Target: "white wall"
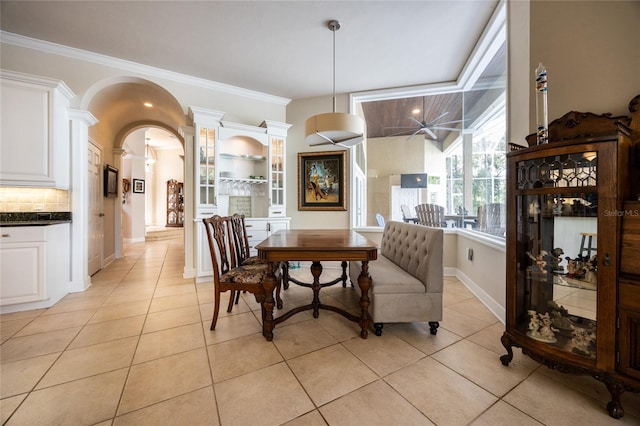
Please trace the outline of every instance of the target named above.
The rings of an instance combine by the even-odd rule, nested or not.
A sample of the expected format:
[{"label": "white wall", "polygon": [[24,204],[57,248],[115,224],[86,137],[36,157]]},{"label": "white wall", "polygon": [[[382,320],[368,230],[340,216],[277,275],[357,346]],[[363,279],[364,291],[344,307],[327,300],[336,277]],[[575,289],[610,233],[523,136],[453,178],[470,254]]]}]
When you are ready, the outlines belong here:
[{"label": "white wall", "polygon": [[[313,229],[346,228],[350,227],[349,216],[349,186],[347,186],[347,211],[298,211],[298,173],[297,169],[298,153],[303,152],[313,152],[339,150],[345,149],[338,146],[323,146],[309,147],[304,141],[305,123],[306,119],[316,114],[330,112],[332,111],[332,101],[330,97],[292,101],[287,107],[287,122],[292,125],[287,136],[286,158],[287,176],[286,180],[287,190],[287,216],[291,217],[291,228],[304,229]],[[348,112],[348,96],[338,94],[336,112]],[[347,181],[351,176],[350,170],[347,170]],[[347,156],[347,165],[350,160]]]},{"label": "white wall", "polygon": [[518,1],[508,0],[507,5],[507,133],[507,141],[521,145],[527,145],[523,137],[530,133],[529,112],[529,101],[531,89],[530,69],[530,1]]},{"label": "white wall", "polygon": [[[535,68],[540,61],[545,65],[548,73],[549,119],[557,118],[569,111],[593,112],[599,114],[610,112],[616,115],[628,115],[627,103],[640,92],[640,1],[533,1],[531,5],[531,67]],[[535,107],[532,108],[531,124],[535,119]]]},{"label": "white wall", "polygon": [[391,185],[400,185],[400,174],[405,173],[424,173],[425,142],[424,138],[414,137],[409,139],[405,136],[395,136],[397,137],[376,138],[367,140],[367,156],[368,160],[367,181],[367,226],[376,226],[375,214],[380,213],[387,221],[391,220],[390,202],[391,198]]},{"label": "white wall", "polygon": [[[496,316],[504,322],[506,317],[506,294],[505,290],[506,276],[506,253],[503,241],[499,241],[475,232],[460,230],[457,235],[456,248],[456,275]],[[473,252],[472,260],[469,260],[469,249]]]}]

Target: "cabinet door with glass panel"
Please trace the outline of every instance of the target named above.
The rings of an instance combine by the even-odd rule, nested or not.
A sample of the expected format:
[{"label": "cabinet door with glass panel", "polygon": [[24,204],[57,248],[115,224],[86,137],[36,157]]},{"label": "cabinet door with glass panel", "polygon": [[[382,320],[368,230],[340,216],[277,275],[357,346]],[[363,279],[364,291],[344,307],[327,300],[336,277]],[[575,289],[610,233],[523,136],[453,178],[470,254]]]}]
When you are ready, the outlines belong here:
[{"label": "cabinet door with glass panel", "polygon": [[285,216],[286,195],[285,188],[285,139],[281,137],[271,137],[270,140],[270,199],[269,216]]},{"label": "cabinet door with glass panel", "polygon": [[196,179],[198,186],[197,197],[198,195],[197,205],[204,208],[211,207],[217,204],[216,199],[216,177],[215,173],[216,143],[216,129],[202,127],[198,129],[197,159],[196,166],[197,174]]},{"label": "cabinet door with glass panel", "polygon": [[192,106],[189,110],[190,117],[193,121],[195,129],[194,160],[194,181],[195,185],[194,192],[195,213],[196,217],[210,216],[217,212],[218,199],[217,176],[217,164],[219,131],[224,113],[222,112]]},{"label": "cabinet door with glass panel", "polygon": [[606,369],[612,366],[614,358],[610,348],[615,347],[615,296],[617,244],[615,211],[618,203],[616,192],[616,139],[606,141],[580,144],[572,143],[543,145],[509,155],[508,200],[508,223],[507,252],[511,258],[507,260],[507,330],[502,340],[509,353],[500,359],[506,366],[512,359],[511,346],[518,346],[535,359],[568,369]]}]

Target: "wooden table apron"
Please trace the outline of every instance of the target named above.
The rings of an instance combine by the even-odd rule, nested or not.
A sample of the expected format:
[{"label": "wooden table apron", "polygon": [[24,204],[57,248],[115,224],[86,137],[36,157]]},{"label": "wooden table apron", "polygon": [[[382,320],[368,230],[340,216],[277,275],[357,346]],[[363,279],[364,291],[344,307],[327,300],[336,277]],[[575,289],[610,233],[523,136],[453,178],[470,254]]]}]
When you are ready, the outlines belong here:
[{"label": "wooden table apron", "polygon": [[[313,291],[313,301],[308,305],[297,307],[276,318],[273,317],[274,301],[273,293],[277,283],[274,273],[270,272],[262,284],[265,291],[263,330],[263,334],[269,342],[273,339],[273,330],[276,325],[297,313],[306,310],[313,309],[314,318],[318,317],[320,308],[333,311],[360,325],[362,338],[367,339],[370,320],[368,309],[370,304],[369,291],[371,285],[371,278],[368,272],[368,262],[377,259],[377,245],[356,232],[349,230],[289,230],[278,231],[256,246],[260,258],[270,263],[269,271],[274,271],[273,263],[288,261],[312,261],[311,271],[314,278],[313,284],[309,284]],[[330,283],[320,283],[319,279],[322,272],[322,261],[361,261],[362,270],[357,282],[361,292],[360,302],[361,312],[359,317],[352,314],[338,307],[322,304],[319,297],[319,292],[322,287],[335,284],[346,277],[335,280]]]}]

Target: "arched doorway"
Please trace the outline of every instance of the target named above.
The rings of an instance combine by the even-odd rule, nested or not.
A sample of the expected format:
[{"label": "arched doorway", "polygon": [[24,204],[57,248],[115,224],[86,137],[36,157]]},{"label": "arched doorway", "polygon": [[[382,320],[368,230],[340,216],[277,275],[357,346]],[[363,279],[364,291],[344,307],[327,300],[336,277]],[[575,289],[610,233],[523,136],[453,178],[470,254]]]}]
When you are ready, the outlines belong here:
[{"label": "arched doorway", "polygon": [[[122,206],[127,196],[122,193],[122,181],[124,169],[123,156],[127,155],[124,143],[129,135],[141,129],[161,129],[166,134],[172,135],[180,146],[184,156],[184,140],[179,131],[187,124],[187,118],[182,107],[171,93],[157,84],[136,77],[119,77],[98,82],[84,94],[81,105],[98,119],[98,123],[89,128],[89,138],[100,146],[103,154],[102,167],[109,165],[119,170],[118,183],[118,196],[114,198],[101,198],[101,216],[103,257],[102,267],[122,255],[123,229]],[[143,150],[139,159],[142,165],[142,174],[135,177],[144,181],[145,158],[143,141]],[[186,164],[182,161],[182,176],[187,176]],[[86,167],[86,165],[74,165],[74,167]]]},{"label": "arched doorway", "polygon": [[[179,204],[175,193],[168,194],[168,182],[175,182],[171,187],[184,184],[185,167],[183,146],[175,135],[162,128],[156,127],[143,127],[128,134],[123,143],[123,153],[121,168],[121,177],[129,182],[129,191],[123,191],[122,210],[122,234],[125,242],[142,241],[151,237],[158,238],[164,234],[175,234],[182,231],[184,216],[176,217],[177,205],[169,209],[169,203]],[[143,192],[137,191],[135,183],[143,186]]]}]

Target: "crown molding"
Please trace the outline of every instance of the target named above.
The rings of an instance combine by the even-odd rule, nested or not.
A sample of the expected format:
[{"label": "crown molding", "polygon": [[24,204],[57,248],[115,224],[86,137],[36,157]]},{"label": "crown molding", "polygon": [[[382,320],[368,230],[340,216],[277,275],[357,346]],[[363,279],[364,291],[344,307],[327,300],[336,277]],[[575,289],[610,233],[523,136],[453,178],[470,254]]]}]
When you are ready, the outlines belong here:
[{"label": "crown molding", "polygon": [[24,36],[0,30],[0,42],[2,43],[35,50],[110,67],[145,75],[169,80],[206,89],[232,94],[256,100],[284,106],[290,103],[291,99],[272,95],[188,75],[109,56]]},{"label": "crown molding", "polygon": [[67,100],[72,99],[76,94],[67,86],[65,82],[61,80],[38,76],[26,73],[18,72],[10,70],[0,69],[0,78],[13,81],[20,83],[41,86],[47,87],[58,90]]}]

